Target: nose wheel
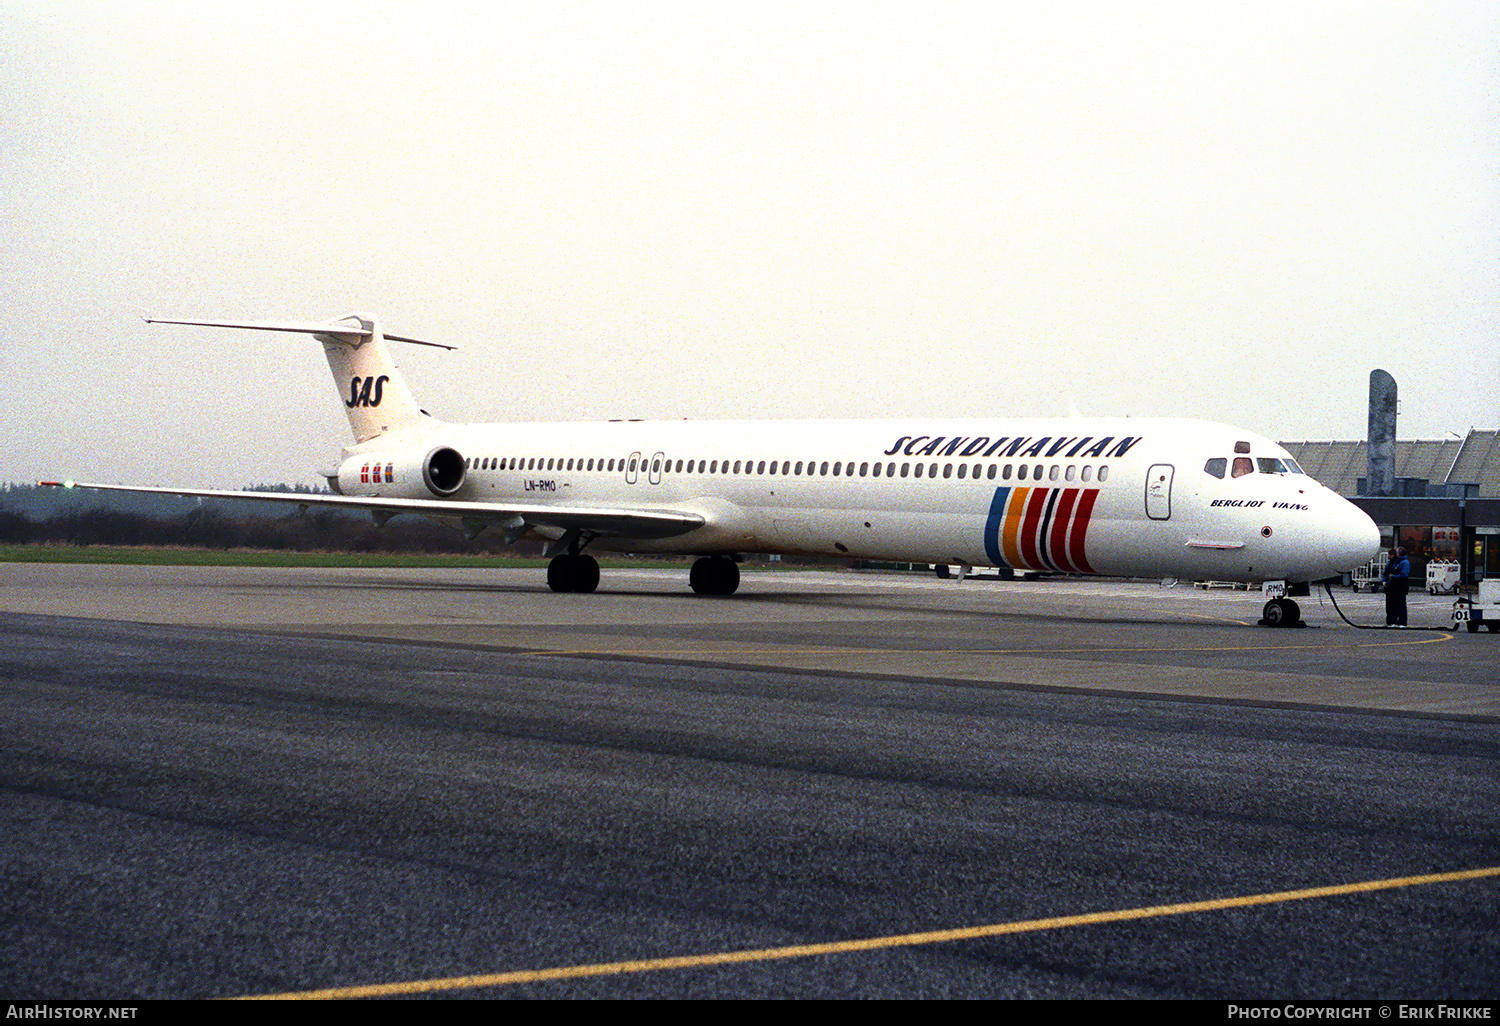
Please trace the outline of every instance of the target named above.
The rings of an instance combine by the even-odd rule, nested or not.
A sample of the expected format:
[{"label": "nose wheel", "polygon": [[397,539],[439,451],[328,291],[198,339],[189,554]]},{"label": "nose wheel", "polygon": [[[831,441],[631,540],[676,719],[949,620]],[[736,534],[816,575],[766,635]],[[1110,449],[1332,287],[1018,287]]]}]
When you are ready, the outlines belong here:
[{"label": "nose wheel", "polygon": [[1277,627],[1296,627],[1305,626],[1300,616],[1300,609],[1297,603],[1291,599],[1282,597],[1270,600],[1266,603],[1263,609],[1263,618],[1259,622],[1260,626]]}]

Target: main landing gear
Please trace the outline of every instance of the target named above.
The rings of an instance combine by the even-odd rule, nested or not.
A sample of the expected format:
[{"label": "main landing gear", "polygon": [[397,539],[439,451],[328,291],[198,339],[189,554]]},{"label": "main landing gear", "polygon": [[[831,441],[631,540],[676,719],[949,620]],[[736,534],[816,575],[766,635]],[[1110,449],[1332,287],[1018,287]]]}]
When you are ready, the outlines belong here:
[{"label": "main landing gear", "polygon": [[734,559],[724,556],[700,557],[693,564],[690,571],[689,582],[693,591],[700,595],[727,596],[733,594],[737,589],[740,579],[740,572]]},{"label": "main landing gear", "polygon": [[1269,600],[1263,608],[1263,617],[1259,625],[1273,627],[1292,627],[1303,626],[1298,605],[1293,599],[1283,597]]},{"label": "main landing gear", "polygon": [[591,556],[579,553],[563,553],[552,558],[548,564],[547,577],[549,588],[554,592],[590,593],[596,591],[600,577],[600,569],[596,560]]},{"label": "main landing gear", "polygon": [[[578,552],[556,554],[549,562],[547,572],[548,587],[555,593],[592,593],[597,589],[600,578],[600,568],[594,557]],[[690,571],[689,582],[693,592],[701,595],[720,596],[732,595],[737,589],[740,581],[740,573],[735,559],[723,556],[697,558]]]}]

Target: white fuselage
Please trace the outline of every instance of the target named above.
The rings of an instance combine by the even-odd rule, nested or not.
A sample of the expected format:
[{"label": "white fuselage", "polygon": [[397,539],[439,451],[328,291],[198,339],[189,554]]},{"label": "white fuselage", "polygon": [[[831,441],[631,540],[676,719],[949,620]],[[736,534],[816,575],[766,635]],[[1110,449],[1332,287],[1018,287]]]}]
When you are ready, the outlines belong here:
[{"label": "white fuselage", "polygon": [[600,534],[589,542],[595,548],[699,554],[762,552],[941,563],[1120,576],[1177,577],[1234,581],[1318,581],[1369,560],[1379,547],[1378,531],[1365,513],[1303,473],[1279,444],[1231,426],[1185,419],[1072,419],[530,423],[431,426],[386,434],[347,450],[337,483],[344,496],[434,497],[420,470],[426,454],[445,446],[463,456],[462,483],[442,496],[460,519],[466,503],[680,511],[701,515],[704,525],[672,538]]}]

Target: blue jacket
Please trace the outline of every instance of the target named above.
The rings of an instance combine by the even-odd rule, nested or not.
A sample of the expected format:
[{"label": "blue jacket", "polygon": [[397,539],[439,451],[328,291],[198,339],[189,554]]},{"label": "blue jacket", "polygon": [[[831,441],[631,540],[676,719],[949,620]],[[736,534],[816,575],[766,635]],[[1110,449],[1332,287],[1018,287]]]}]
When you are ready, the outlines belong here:
[{"label": "blue jacket", "polygon": [[1406,557],[1402,556],[1388,562],[1383,575],[1386,580],[1399,579],[1408,579],[1410,574],[1410,563]]}]

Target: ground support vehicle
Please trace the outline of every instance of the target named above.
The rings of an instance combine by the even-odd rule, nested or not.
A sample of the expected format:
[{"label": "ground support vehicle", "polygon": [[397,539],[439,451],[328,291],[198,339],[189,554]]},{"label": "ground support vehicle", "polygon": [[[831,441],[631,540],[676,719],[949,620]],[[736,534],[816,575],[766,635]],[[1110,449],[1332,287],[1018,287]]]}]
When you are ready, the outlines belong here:
[{"label": "ground support vehicle", "polygon": [[1453,630],[1465,628],[1471,633],[1477,633],[1483,625],[1490,633],[1500,633],[1500,578],[1480,580],[1477,597],[1463,596],[1453,604]]}]

